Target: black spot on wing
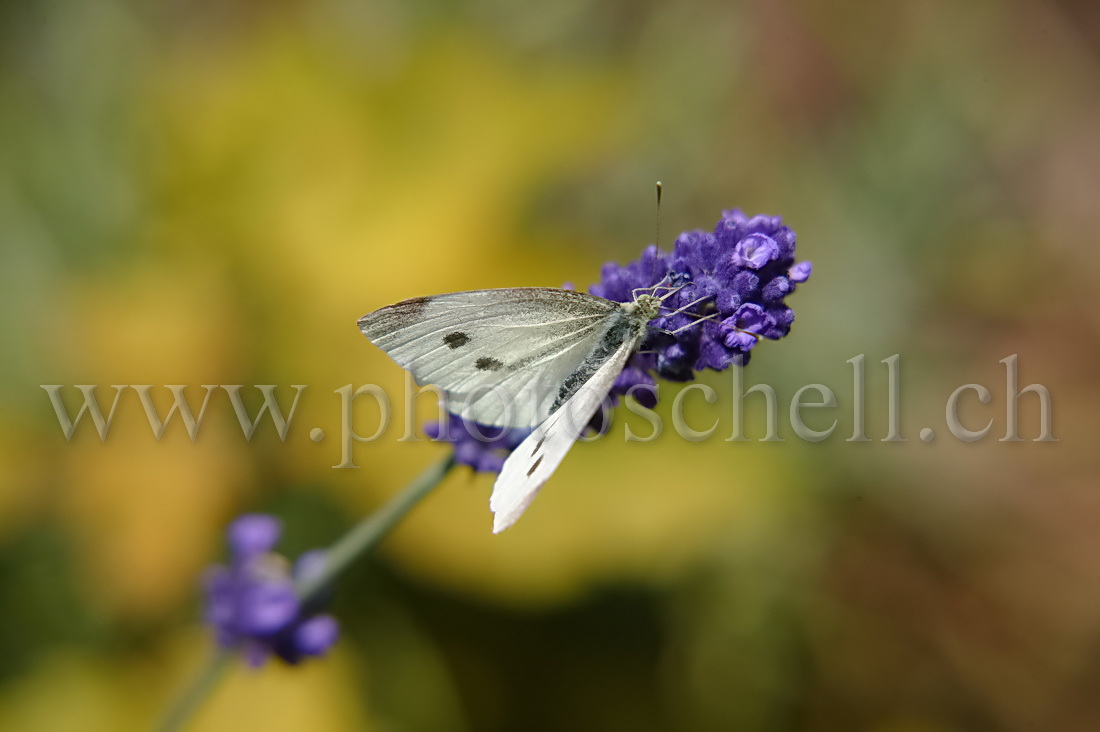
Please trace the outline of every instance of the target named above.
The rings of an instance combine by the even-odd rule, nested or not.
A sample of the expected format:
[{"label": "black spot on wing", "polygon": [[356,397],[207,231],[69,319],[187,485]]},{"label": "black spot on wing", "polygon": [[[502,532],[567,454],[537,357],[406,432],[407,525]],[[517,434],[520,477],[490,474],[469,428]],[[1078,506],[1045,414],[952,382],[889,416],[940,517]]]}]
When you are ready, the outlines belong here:
[{"label": "black spot on wing", "polygon": [[539,440],[531,454],[534,455],[541,448],[545,441],[545,434]]},{"label": "black spot on wing", "polygon": [[544,456],[539,456],[539,458],[533,463],[531,467],[527,472],[527,476],[530,477],[535,471],[543,460]]},{"label": "black spot on wing", "polygon": [[480,370],[487,371],[497,371],[503,367],[503,363],[500,361],[490,357],[480,357],[475,363],[475,367]]},{"label": "black spot on wing", "polygon": [[443,337],[443,342],[452,349],[456,349],[467,344],[470,340],[468,335],[460,331],[455,331]]}]

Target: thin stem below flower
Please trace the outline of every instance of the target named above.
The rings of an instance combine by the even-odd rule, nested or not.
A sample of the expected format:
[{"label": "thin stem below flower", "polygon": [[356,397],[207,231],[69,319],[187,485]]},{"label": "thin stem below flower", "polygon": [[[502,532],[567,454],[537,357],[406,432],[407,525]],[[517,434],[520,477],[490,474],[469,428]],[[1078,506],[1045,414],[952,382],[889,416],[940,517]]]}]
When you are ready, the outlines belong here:
[{"label": "thin stem below flower", "polygon": [[205,701],[226,671],[232,658],[231,651],[219,647],[199,673],[171,707],[158,728],[159,732],[176,732],[184,727]]},{"label": "thin stem below flower", "polygon": [[321,589],[329,585],[357,559],[372,550],[377,544],[415,505],[438,485],[455,464],[453,451],[449,451],[448,456],[426,470],[404,489],[378,510],[359,523],[327,550],[323,570],[306,578],[297,584],[296,590],[303,605],[308,604]]},{"label": "thin stem below flower", "polygon": [[[455,465],[453,450],[446,457],[425,471],[378,510],[360,522],[328,549],[323,570],[301,582],[295,587],[302,605],[308,604],[324,587],[329,585],[356,560],[370,552],[415,505],[435,488]],[[162,732],[177,732],[185,727],[216,686],[234,657],[232,649],[218,649],[207,664],[192,681],[166,715],[158,729]]]}]

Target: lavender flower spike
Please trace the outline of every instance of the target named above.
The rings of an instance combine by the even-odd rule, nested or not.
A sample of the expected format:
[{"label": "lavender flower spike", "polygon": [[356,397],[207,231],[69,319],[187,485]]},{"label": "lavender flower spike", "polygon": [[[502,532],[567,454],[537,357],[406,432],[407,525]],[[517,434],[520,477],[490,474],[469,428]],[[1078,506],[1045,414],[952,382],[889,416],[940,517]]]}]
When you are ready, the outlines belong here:
[{"label": "lavender flower spike", "polygon": [[[778,340],[789,333],[795,314],[785,301],[811,275],[811,262],[795,260],[795,234],[779,217],[760,215],[749,217],[736,209],[725,211],[712,232],[699,230],[682,233],[669,254],[653,246],[647,247],[640,258],[624,265],[609,262],[602,267],[600,282],[589,288],[590,293],[618,302],[632,302],[636,292],[660,286],[659,295],[679,287],[662,303],[669,315],[652,320],[649,337],[627,363],[611,391],[612,400],[631,392],[651,408],[655,401],[651,388],[656,377],[685,382],[704,369],[720,370],[748,363],[752,351],[761,339]],[[508,453],[520,443],[527,432],[469,425],[453,415],[447,424],[430,424],[425,428],[430,438],[453,441],[456,461],[483,472],[499,472]],[[599,411],[591,427],[599,429],[602,415]]]},{"label": "lavender flower spike", "polygon": [[776,340],[788,334],[795,314],[784,300],[810,275],[810,262],[795,262],[795,234],[778,217],[758,215],[749,218],[737,209],[725,211],[712,233],[699,230],[682,233],[668,255],[650,246],[640,259],[623,266],[610,263],[603,267],[601,281],[590,288],[590,292],[622,303],[631,300],[633,290],[667,283],[681,288],[664,302],[669,313],[694,304],[684,312],[652,321],[651,335],[629,362],[612,391],[615,395],[626,394],[632,386],[653,384],[653,375],[680,382],[693,379],[695,373],[707,369],[719,370],[748,363],[750,352],[760,338]]},{"label": "lavender flower spike", "polygon": [[248,664],[258,668],[273,654],[291,664],[297,664],[306,657],[323,655],[339,638],[338,622],[331,616],[316,613],[313,609],[302,606],[295,591],[295,583],[317,571],[324,563],[324,553],[320,550],[302,554],[292,572],[286,559],[273,551],[281,532],[281,526],[276,518],[263,514],[249,514],[239,518],[227,529],[232,561],[228,567],[217,565],[208,569],[204,579],[206,594],[205,620],[213,627],[217,642],[223,647],[241,650]]}]

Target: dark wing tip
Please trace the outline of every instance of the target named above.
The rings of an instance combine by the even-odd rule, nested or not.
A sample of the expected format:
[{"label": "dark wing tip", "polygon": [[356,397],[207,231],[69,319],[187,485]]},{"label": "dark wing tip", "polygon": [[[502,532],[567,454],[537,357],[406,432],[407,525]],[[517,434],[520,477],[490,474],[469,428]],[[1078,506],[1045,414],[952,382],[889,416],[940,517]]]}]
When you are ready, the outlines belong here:
[{"label": "dark wing tip", "polygon": [[369,336],[372,326],[376,324],[377,320],[377,310],[376,312],[367,314],[358,319],[356,323],[360,331],[364,334]]},{"label": "dark wing tip", "polygon": [[433,297],[418,297],[401,301],[381,308],[358,319],[357,326],[368,338],[372,338],[383,333],[388,332],[401,325],[405,325],[421,318],[425,308],[432,301]]}]

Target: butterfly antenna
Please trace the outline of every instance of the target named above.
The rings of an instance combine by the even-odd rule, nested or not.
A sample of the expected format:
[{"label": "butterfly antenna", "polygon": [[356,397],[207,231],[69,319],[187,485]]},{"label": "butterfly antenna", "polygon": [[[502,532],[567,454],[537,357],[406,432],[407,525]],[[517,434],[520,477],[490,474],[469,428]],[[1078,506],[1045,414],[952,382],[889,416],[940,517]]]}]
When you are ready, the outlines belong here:
[{"label": "butterfly antenna", "polygon": [[662,182],[658,180],[656,183],[656,203],[655,226],[655,244],[659,249],[660,241],[660,207],[662,195]]},{"label": "butterfly antenna", "polygon": [[[656,183],[656,199],[655,222],[655,236],[654,247],[655,251],[654,264],[654,269],[656,266],[656,254],[659,250],[660,238],[660,206],[662,194],[662,183],[658,180]],[[666,279],[662,278],[658,283],[651,288],[647,288],[655,292],[657,287]],[[655,276],[655,270],[650,277]]]}]

